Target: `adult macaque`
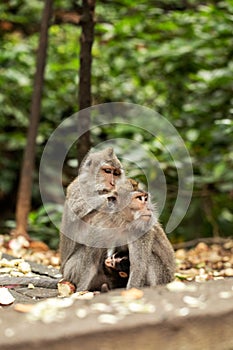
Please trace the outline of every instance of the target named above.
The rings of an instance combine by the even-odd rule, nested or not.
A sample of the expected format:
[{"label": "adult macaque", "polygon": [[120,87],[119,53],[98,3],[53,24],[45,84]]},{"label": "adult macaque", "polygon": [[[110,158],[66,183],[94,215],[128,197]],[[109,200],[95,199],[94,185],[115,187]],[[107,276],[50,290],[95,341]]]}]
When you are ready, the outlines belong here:
[{"label": "adult macaque", "polygon": [[111,211],[101,211],[97,213],[90,220],[91,225],[95,226],[95,234],[97,237],[101,234],[106,235],[106,230],[113,247],[117,247],[110,255],[115,252],[119,253],[123,250],[123,256],[127,254],[126,249],[128,250],[130,265],[130,273],[127,288],[149,286],[155,286],[159,284],[166,284],[172,280],[175,272],[175,262],[173,249],[166,235],[157,220],[155,212],[149,196],[146,192],[141,190],[135,191],[130,190],[129,184],[127,181],[123,186],[119,186],[117,193],[113,192],[106,197],[106,203],[111,202]]},{"label": "adult macaque", "polygon": [[[117,158],[112,148],[107,148],[105,150],[88,154],[81,166],[78,177],[68,186],[62,221],[60,239],[61,271],[65,279],[75,284],[78,290],[85,290],[89,289],[91,281],[98,274],[98,268],[101,264],[102,257],[106,254],[106,250],[102,244],[96,247],[95,243],[96,239],[92,237],[93,233],[89,229],[89,222],[103,205],[106,201],[106,196],[115,189],[117,181],[124,181],[125,178],[121,163]],[[108,205],[111,206],[111,201]]]},{"label": "adult macaque", "polygon": [[[108,289],[125,286],[127,281],[127,288],[149,286],[153,286],[170,282],[173,278],[175,268],[174,251],[163,230],[157,221],[153,206],[147,193],[139,190],[131,181],[126,181],[121,164],[111,148],[102,151],[88,154],[80,170],[79,176],[68,187],[62,222],[60,243],[61,259],[61,270],[65,279],[76,285],[77,290],[90,290],[101,289],[106,285]],[[113,256],[108,253],[112,250],[119,253],[123,250],[122,256],[128,256],[124,249],[128,249],[130,268],[129,278],[120,276],[114,268],[108,266],[109,262],[106,257]],[[123,280],[119,279],[119,275]]]},{"label": "adult macaque", "polygon": [[[149,286],[155,286],[161,284],[165,284],[169,282],[173,279],[175,270],[175,261],[173,249],[168,239],[161,226],[158,222],[152,205],[148,193],[141,191],[137,191],[131,193],[131,202],[123,213],[127,226],[127,231],[132,234],[132,237],[129,236],[128,241],[129,239],[128,245],[130,265],[130,273],[127,288]],[[137,239],[133,239],[136,235]]]},{"label": "adult macaque", "polygon": [[131,271],[127,285],[127,288],[147,286],[154,286],[171,282],[173,280],[175,271],[175,258],[173,249],[167,237],[159,223],[157,223],[149,232],[128,245],[130,262],[131,266]]}]

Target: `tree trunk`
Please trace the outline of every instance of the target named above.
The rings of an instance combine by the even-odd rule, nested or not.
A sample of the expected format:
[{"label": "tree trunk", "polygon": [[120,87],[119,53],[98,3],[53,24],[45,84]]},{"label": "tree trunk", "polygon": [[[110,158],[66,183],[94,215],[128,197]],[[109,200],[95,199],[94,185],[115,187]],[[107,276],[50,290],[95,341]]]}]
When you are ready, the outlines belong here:
[{"label": "tree trunk", "polygon": [[40,117],[42,93],[44,78],[44,71],[46,62],[46,58],[48,38],[48,32],[49,24],[52,13],[52,8],[53,0],[46,0],[42,16],[39,46],[37,56],[37,64],[34,82],[32,100],[30,115],[30,120],[27,135],[27,143],[25,149],[22,163],[16,208],[16,229],[12,232],[14,236],[23,235],[28,238],[29,238],[27,233],[28,217],[31,205],[31,196],[35,158],[36,140]]},{"label": "tree trunk", "polygon": [[77,142],[78,160],[78,164],[80,165],[82,160],[85,155],[89,150],[91,146],[90,133],[90,111],[85,109],[91,106],[91,74],[92,56],[91,52],[94,39],[94,18],[95,0],[82,0],[82,8],[83,10],[81,18],[81,24],[82,30],[80,42],[80,58],[79,87],[78,98],[79,106],[78,129],[78,134],[81,135]]}]

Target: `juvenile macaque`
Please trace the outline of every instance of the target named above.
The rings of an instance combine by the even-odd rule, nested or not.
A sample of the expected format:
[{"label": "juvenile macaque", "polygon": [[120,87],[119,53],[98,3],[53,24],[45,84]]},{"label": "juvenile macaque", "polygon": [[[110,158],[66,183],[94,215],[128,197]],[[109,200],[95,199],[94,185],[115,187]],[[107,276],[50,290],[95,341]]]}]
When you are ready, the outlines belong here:
[{"label": "juvenile macaque", "polygon": [[112,148],[108,148],[102,151],[88,154],[81,166],[78,177],[68,186],[62,221],[60,239],[61,269],[64,278],[76,285],[77,290],[85,290],[89,289],[92,279],[97,275],[99,266],[101,265],[101,259],[106,253],[104,246],[96,247],[95,243],[96,239],[91,235],[95,232],[89,232],[89,222],[103,205],[109,192],[115,189],[117,181],[124,180],[124,174],[121,163],[117,158]]}]

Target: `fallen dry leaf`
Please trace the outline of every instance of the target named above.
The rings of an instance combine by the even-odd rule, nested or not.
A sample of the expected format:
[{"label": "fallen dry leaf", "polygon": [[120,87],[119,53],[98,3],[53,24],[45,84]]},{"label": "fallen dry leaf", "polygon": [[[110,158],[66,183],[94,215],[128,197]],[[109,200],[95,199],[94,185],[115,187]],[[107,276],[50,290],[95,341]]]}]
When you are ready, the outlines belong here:
[{"label": "fallen dry leaf", "polygon": [[233,240],[229,240],[229,241],[223,244],[207,244],[203,242],[198,243],[196,246],[191,249],[179,249],[175,252],[177,267],[176,272],[176,278],[182,280],[190,281],[203,282],[210,280],[214,280],[222,278],[233,277]]},{"label": "fallen dry leaf", "polygon": [[21,304],[19,303],[14,306],[14,310],[19,312],[26,313],[27,313],[31,311],[34,305],[32,304]]},{"label": "fallen dry leaf", "polygon": [[39,252],[44,251],[49,251],[49,249],[48,245],[43,242],[39,241],[31,241],[29,247],[31,249],[36,252],[41,251]]},{"label": "fallen dry leaf", "polygon": [[121,294],[124,297],[131,299],[140,299],[142,298],[144,294],[143,291],[135,288],[130,288],[132,289],[122,291]]},{"label": "fallen dry leaf", "polygon": [[[1,253],[7,253],[8,254],[16,257],[20,257],[25,260],[29,260],[40,264],[47,265],[51,265],[59,269],[59,265],[60,261],[59,253],[48,248],[48,247],[44,242],[36,241],[29,241],[25,239],[25,237],[20,236],[12,239],[11,235],[4,234],[6,235],[0,235],[0,247]],[[1,254],[0,255],[1,260]]]}]

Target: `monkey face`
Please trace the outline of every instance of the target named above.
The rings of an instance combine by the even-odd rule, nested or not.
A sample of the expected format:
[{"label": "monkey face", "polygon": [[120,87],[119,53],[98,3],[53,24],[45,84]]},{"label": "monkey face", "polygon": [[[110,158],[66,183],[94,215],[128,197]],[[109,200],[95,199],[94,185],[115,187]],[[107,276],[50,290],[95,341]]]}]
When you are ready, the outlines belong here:
[{"label": "monkey face", "polygon": [[130,264],[128,255],[123,255],[119,253],[116,253],[112,255],[105,259],[105,265],[112,274],[114,273],[120,277],[123,278],[127,278],[129,275],[129,266]]},{"label": "monkey face", "polygon": [[107,148],[101,151],[89,153],[83,162],[82,166],[80,168],[79,177],[79,181],[84,197],[87,192],[88,196],[85,197],[92,197],[92,195],[99,195],[106,194],[113,190],[116,186],[116,182],[121,179],[122,181],[124,178],[124,172],[122,166],[120,162],[114,153],[113,148]]},{"label": "monkey face", "polygon": [[100,175],[103,180],[103,183],[105,187],[105,189],[110,190],[110,191],[115,188],[116,182],[116,181],[120,179],[122,172],[122,171],[119,167],[115,167],[109,164],[105,163],[100,169]]},{"label": "monkey face", "polygon": [[145,221],[145,222],[150,221],[153,215],[151,205],[149,200],[148,202],[148,193],[147,193],[143,191],[135,191],[137,192],[133,192],[130,205],[128,211],[130,212],[132,221],[133,220],[135,220],[139,219]]}]

